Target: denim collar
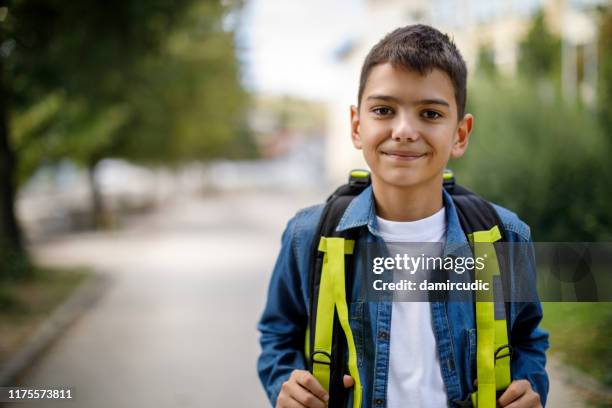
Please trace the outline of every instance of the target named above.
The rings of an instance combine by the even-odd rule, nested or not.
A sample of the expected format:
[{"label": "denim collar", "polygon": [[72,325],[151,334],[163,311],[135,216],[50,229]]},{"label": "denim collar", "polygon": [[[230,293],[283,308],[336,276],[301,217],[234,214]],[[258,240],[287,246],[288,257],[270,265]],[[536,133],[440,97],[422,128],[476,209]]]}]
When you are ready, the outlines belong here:
[{"label": "denim collar", "polygon": [[[336,229],[339,232],[358,227],[367,226],[368,230],[374,235],[379,237],[372,186],[369,186],[353,199],[345,211]],[[446,234],[446,241],[444,251],[445,255],[458,252],[463,252],[462,248],[467,249],[467,239],[461,227],[455,206],[450,194],[443,189],[443,203],[445,207],[447,227]]]}]

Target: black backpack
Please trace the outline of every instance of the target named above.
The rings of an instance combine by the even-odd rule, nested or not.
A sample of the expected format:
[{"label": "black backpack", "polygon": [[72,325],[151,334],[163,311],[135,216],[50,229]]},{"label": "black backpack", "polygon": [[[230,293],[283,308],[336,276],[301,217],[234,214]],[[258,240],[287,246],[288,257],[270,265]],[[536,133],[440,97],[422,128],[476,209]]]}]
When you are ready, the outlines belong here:
[{"label": "black backpack", "polygon": [[[327,200],[320,219],[313,244],[310,267],[309,288],[310,301],[309,316],[306,344],[308,367],[311,373],[315,364],[330,365],[329,390],[330,398],[328,407],[345,407],[349,391],[343,387],[343,376],[349,372],[344,358],[347,348],[347,340],[336,311],[334,315],[331,355],[314,349],[315,341],[315,330],[317,318],[317,309],[324,253],[319,250],[319,237],[340,237],[357,241],[359,229],[355,228],[340,232],[336,231],[338,223],[352,200],[371,184],[370,173],[364,170],[355,170],[350,173],[349,182],[339,187]],[[461,226],[466,236],[476,231],[489,230],[497,225],[502,236],[501,241],[505,241],[505,236],[498,214],[490,203],[462,186],[456,184],[452,172],[445,170],[443,188],[450,194],[456,207]],[[352,255],[348,253],[345,257],[345,293],[351,293],[354,276]]]}]

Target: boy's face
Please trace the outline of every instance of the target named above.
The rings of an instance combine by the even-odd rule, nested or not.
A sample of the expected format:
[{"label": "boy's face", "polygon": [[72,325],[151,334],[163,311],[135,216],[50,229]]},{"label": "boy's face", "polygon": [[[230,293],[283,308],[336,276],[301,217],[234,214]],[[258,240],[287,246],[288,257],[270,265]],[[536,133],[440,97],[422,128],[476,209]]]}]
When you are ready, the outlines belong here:
[{"label": "boy's face", "polygon": [[453,85],[448,75],[439,69],[435,69],[424,76],[415,71],[393,67],[389,62],[372,67],[363,92],[360,109],[351,105],[352,140],[355,147],[362,150],[366,161],[372,172],[372,177],[376,182],[400,188],[423,186],[441,188],[442,174],[450,157],[461,157],[466,149],[474,118],[468,113],[458,122],[456,104]]}]

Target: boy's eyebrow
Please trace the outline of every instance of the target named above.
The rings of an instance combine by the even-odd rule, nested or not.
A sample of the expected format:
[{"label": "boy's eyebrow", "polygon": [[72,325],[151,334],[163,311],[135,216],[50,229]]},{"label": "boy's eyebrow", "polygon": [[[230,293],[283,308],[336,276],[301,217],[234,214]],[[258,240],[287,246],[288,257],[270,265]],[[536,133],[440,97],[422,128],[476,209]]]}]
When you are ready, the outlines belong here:
[{"label": "boy's eyebrow", "polygon": [[395,102],[399,102],[399,99],[393,96],[380,94],[373,94],[375,95],[371,95],[366,98],[368,100],[382,100]]},{"label": "boy's eyebrow", "polygon": [[[415,101],[414,104],[419,105],[426,105],[433,104],[442,105],[450,108],[450,104],[444,99],[430,98],[425,98],[427,99],[423,99]],[[399,99],[393,96],[389,95],[377,94],[367,96],[366,100],[381,100],[390,101],[398,103],[400,102]]]},{"label": "boy's eyebrow", "polygon": [[433,98],[435,99],[424,99],[416,101],[415,104],[422,105],[426,105],[433,104],[442,105],[448,107],[450,107],[450,105],[446,100],[442,99],[437,99]]}]

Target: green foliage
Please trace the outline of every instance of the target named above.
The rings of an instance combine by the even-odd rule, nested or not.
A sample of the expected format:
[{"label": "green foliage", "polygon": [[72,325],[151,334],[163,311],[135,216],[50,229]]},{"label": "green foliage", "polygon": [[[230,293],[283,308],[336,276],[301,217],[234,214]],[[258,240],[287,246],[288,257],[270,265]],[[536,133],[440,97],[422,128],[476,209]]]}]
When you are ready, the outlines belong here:
[{"label": "green foliage", "polygon": [[[111,104],[106,106],[90,107],[83,99],[61,97],[54,93],[43,99],[41,103],[35,105],[23,115],[17,115],[14,128],[14,134],[18,140],[17,145],[20,162],[19,175],[19,181],[24,182],[41,164],[55,161],[67,157],[86,166],[92,155],[105,151],[111,145],[117,132],[125,123],[130,112],[125,105]],[[38,109],[49,112],[57,107],[57,110],[40,121],[31,120],[30,116]],[[23,132],[19,127],[20,122],[25,123],[24,128],[34,127]],[[38,105],[49,105],[44,107]]]},{"label": "green foliage", "polygon": [[239,83],[237,62],[234,54],[233,33],[218,30],[206,31],[202,29],[201,16],[212,14],[209,5],[199,5],[182,21],[181,27],[166,39],[166,43],[158,55],[143,61],[140,79],[129,94],[134,117],[125,130],[131,137],[121,146],[130,157],[144,161],[165,162],[205,159],[216,157],[245,157],[254,148],[246,131],[245,110],[248,100]]},{"label": "green foliage", "polygon": [[598,107],[600,119],[606,129],[612,129],[612,43],[609,38],[612,38],[612,5],[601,9],[599,18],[600,24],[598,39],[599,51],[599,64],[598,68],[599,72],[598,85]]},{"label": "green foliage", "polygon": [[[612,237],[612,216],[608,210],[612,197],[609,187],[612,171],[607,163],[612,152],[612,142],[608,136],[611,123],[597,119],[602,116],[576,105],[564,103],[559,93],[558,81],[560,58],[560,41],[546,29],[543,13],[539,13],[520,47],[519,79],[503,80],[479,76],[479,81],[472,86],[467,108],[475,115],[474,131],[466,157],[455,165],[466,183],[488,198],[512,209],[530,224],[536,241],[585,241],[608,240]],[[612,28],[611,20],[603,19],[602,32]],[[600,99],[605,100],[608,93],[604,86],[600,91]],[[602,61],[605,78],[605,66],[610,62]]]},{"label": "green foliage", "polygon": [[[612,237],[612,214],[609,210],[612,199],[610,158],[612,154],[612,141],[609,136],[612,126],[612,49],[608,40],[612,32],[612,13],[601,19],[598,96],[598,110],[592,111],[578,104],[568,104],[562,100],[559,89],[560,63],[560,43],[546,28],[540,13],[520,48],[519,78],[513,79],[478,75],[478,82],[471,84],[467,110],[475,115],[474,130],[466,156],[451,165],[461,182],[485,197],[514,211],[530,225],[534,241],[610,241]],[[545,303],[543,326],[550,331],[551,352],[558,353],[566,362],[576,366],[608,385],[612,385],[609,367],[612,361],[609,343],[612,325],[612,310],[609,303]]]},{"label": "green foliage", "polygon": [[[10,244],[5,244],[0,246],[0,259],[2,259],[2,263],[0,265],[0,287],[2,287],[8,282],[13,280],[27,278],[32,276],[34,272],[30,259],[24,251],[20,249],[14,249],[14,245]],[[8,298],[4,292],[0,291],[0,309],[2,309],[3,302],[8,301],[9,297]]]},{"label": "green foliage", "polygon": [[[250,136],[244,123],[246,96],[239,83],[233,32],[223,28],[223,20],[232,7],[240,7],[241,1],[201,0],[124,0],[67,2],[58,0],[13,0],[0,9],[0,153],[2,159],[0,183],[0,241],[20,254],[20,258],[28,259],[22,247],[14,210],[14,186],[25,181],[40,165],[68,158],[92,169],[103,157],[116,157],[149,162],[177,162],[223,156],[247,155],[251,150]],[[0,267],[0,275],[17,275],[19,262],[11,262]],[[94,200],[94,212],[103,208]],[[7,260],[3,250],[0,259]]]},{"label": "green foliage", "polygon": [[561,60],[561,42],[559,38],[552,34],[546,25],[543,12],[541,10],[535,17],[531,27],[524,40],[520,43],[519,50],[519,71],[521,75],[527,78],[546,78],[558,80],[560,76]]},{"label": "green foliage", "polygon": [[7,58],[5,78],[11,78],[8,88],[12,102],[12,142],[19,155],[19,178],[22,183],[42,163],[68,158],[87,165],[109,156],[152,163],[205,159],[222,156],[248,155],[252,146],[244,121],[247,98],[240,85],[233,33],[222,28],[222,20],[230,9],[217,1],[170,0],[97,2],[92,0],[69,3],[53,0],[19,0],[10,5],[1,36],[13,46]]},{"label": "green foliage", "polygon": [[551,352],[559,354],[564,361],[577,367],[593,376],[606,385],[612,386],[612,373],[609,368],[612,361],[612,349],[609,345],[609,340],[612,335],[612,303],[570,303],[554,302],[543,304],[544,318],[541,325],[550,332]]},{"label": "green foliage", "polygon": [[474,130],[466,156],[452,165],[458,172],[461,181],[489,199],[516,211],[531,227],[537,241],[583,241],[606,240],[611,239],[612,217],[608,207],[612,197],[609,187],[612,172],[607,164],[611,153],[610,144],[594,114],[563,103],[545,81],[534,87],[527,82],[513,81],[481,81],[470,90],[469,111],[475,115]]},{"label": "green foliage", "polygon": [[495,64],[494,57],[494,52],[491,48],[487,47],[481,47],[479,51],[477,58],[476,66],[478,77],[483,76],[491,78],[495,77],[497,74],[497,68]]}]

